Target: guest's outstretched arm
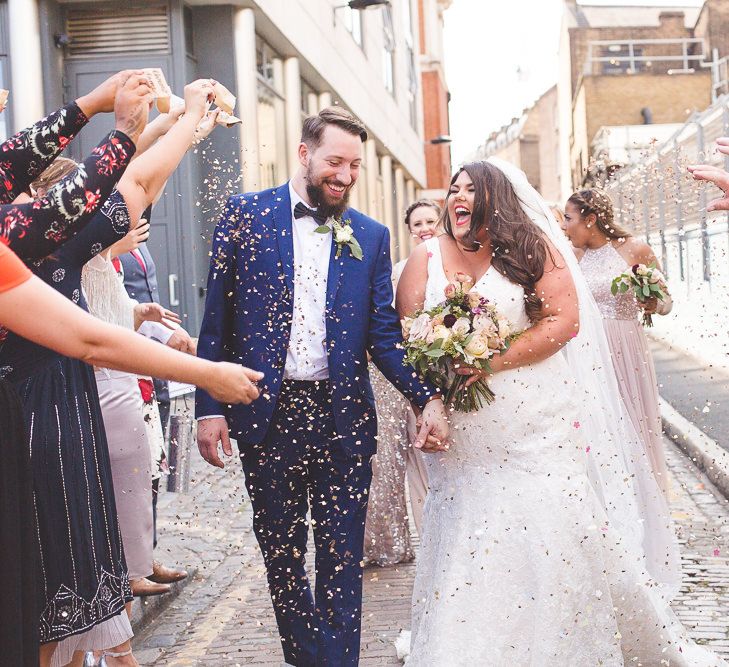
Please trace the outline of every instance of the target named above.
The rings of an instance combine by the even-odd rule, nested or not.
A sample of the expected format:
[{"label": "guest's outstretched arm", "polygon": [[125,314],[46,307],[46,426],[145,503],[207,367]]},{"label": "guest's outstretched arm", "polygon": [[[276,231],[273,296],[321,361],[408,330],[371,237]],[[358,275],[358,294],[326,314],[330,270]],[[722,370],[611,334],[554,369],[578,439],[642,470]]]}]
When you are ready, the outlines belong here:
[{"label": "guest's outstretched arm", "polygon": [[190,147],[197,127],[207,111],[209,97],[214,96],[214,88],[209,79],[201,79],[185,86],[185,112],[166,134],[160,138],[157,142],[131,163],[119,184],[118,188],[127,203],[132,221],[136,222],[149,205],[153,203],[157,194],[177,167]]},{"label": "guest's outstretched arm", "polygon": [[51,164],[95,114],[113,111],[117,91],[135,71],[127,70],[118,73],[109,78],[90,92],[12,136],[0,145],[0,204],[9,204],[21,193],[27,191],[31,183]]},{"label": "guest's outstretched arm", "polygon": [[36,200],[23,204],[0,206],[0,242],[6,243],[25,261],[40,259],[50,254],[93,218],[99,208],[107,199],[129,163],[135,150],[135,143],[145,126],[149,109],[150,91],[148,86],[140,75],[132,75],[118,92],[115,106],[117,128],[107,136],[77,170],[48,190],[44,196]]},{"label": "guest's outstretched arm", "polygon": [[258,390],[253,383],[263,378],[262,374],[235,364],[212,362],[170,349],[124,328],[103,322],[91,316],[33,275],[27,281],[0,294],[0,321],[18,335],[70,357],[77,358],[96,366],[189,383],[204,388],[208,394],[225,403],[249,403],[258,396]]}]

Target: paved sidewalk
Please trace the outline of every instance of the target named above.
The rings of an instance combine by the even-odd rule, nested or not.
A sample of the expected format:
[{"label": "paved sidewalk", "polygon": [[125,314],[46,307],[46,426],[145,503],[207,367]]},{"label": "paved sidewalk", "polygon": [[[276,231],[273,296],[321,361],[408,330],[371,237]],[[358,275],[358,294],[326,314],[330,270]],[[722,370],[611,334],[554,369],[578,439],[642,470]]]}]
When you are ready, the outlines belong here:
[{"label": "paved sidewalk", "polygon": [[661,396],[667,401],[684,417],[725,449],[729,451],[729,374],[725,369],[713,367],[675,347],[671,347],[664,341],[649,336],[650,345],[656,368]]},{"label": "paved sidewalk", "polygon": [[[164,494],[160,502],[162,547],[171,563],[177,555],[181,564],[198,568],[198,575],[160,617],[135,639],[135,652],[141,665],[172,667],[203,665],[260,665],[279,667],[282,659],[266,585],[264,569],[252,534],[250,506],[245,498],[242,475],[235,460],[224,472],[214,470],[195,460],[191,490],[189,495]],[[729,616],[729,509],[726,502],[672,444],[667,442],[667,455],[672,478],[672,509],[680,531],[686,577],[683,589],[674,606],[693,636],[729,656],[729,631],[726,620]],[[414,563],[392,568],[371,568],[366,571],[361,665],[365,667],[398,666],[393,643],[401,629],[409,626],[410,600]]]}]

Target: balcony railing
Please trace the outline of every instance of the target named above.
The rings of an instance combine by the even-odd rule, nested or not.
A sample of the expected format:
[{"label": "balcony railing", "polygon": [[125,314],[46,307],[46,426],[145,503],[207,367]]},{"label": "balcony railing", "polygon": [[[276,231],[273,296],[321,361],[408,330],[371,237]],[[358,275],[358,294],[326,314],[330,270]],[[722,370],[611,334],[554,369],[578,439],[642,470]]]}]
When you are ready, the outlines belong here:
[{"label": "balcony railing", "polygon": [[587,76],[604,75],[621,75],[641,73],[669,74],[694,73],[708,62],[704,40],[699,38],[684,38],[680,39],[601,40],[588,42],[588,51],[583,74]]}]

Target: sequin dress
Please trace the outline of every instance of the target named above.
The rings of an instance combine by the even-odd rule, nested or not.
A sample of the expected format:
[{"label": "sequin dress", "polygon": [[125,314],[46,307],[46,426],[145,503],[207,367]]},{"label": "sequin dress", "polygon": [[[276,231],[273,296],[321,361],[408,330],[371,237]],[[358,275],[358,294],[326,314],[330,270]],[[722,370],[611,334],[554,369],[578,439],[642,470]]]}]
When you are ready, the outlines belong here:
[{"label": "sequin dress", "polygon": [[[378,423],[377,444],[377,453],[372,460],[372,474],[365,532],[364,553],[365,562],[383,566],[412,561],[414,556],[410,535],[405,489],[406,468],[410,446],[408,431],[408,415],[410,408],[406,400],[371,362],[369,370],[376,406]],[[393,269],[393,281],[396,286],[402,267],[403,263]]]},{"label": "sequin dress", "polygon": [[[14,385],[20,397],[28,436],[33,476],[34,507],[40,553],[40,639],[43,644],[81,633],[107,621],[111,647],[129,638],[130,630],[124,608],[131,595],[116,513],[109,455],[93,369],[81,361],[63,356],[10,333],[0,351],[0,374]],[[82,266],[94,255],[127,234],[130,216],[119,192],[113,192],[90,224],[54,254],[29,266],[35,274],[72,301],[85,308],[81,285]]]},{"label": "sequin dress", "polygon": [[643,328],[639,320],[642,312],[632,292],[615,295],[611,293],[611,281],[629,268],[626,261],[611,244],[607,244],[597,249],[587,249],[579,263],[601,313],[622,398],[635,429],[643,442],[653,471],[660,488],[668,494],[668,475],[663,446],[656,373]]}]

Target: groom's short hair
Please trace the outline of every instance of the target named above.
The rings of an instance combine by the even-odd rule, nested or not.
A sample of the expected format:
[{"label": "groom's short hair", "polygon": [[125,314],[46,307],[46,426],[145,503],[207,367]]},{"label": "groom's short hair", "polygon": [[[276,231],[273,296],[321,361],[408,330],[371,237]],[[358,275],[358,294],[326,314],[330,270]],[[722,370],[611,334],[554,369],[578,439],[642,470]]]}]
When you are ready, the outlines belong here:
[{"label": "groom's short hair", "polygon": [[323,134],[327,126],[336,126],[349,133],[360,137],[363,143],[368,140],[368,134],[363,123],[347,110],[339,106],[331,106],[322,110],[315,116],[307,117],[303,124],[301,142],[313,149],[317,148],[321,143]]}]

